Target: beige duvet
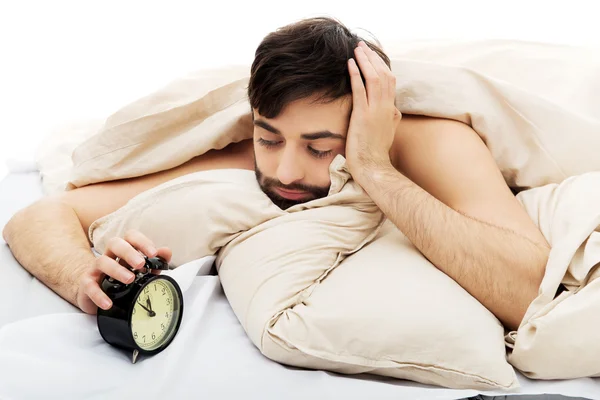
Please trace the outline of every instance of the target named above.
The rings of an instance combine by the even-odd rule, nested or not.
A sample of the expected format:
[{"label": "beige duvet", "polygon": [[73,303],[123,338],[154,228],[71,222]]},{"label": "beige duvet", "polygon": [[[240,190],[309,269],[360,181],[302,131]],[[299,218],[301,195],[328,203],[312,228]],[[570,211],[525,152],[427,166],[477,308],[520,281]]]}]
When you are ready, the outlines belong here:
[{"label": "beige duvet", "polygon": [[[268,202],[248,171],[228,170],[193,174],[162,185],[138,196],[122,209],[93,223],[89,237],[100,250],[111,235],[122,235],[127,228],[139,228],[159,244],[172,246],[176,264],[216,252],[223,287],[235,312],[254,344],[269,358],[287,364],[350,373],[369,372],[451,387],[496,388],[512,389],[518,386],[512,365],[533,378],[545,379],[600,375],[596,330],[600,325],[600,289],[595,279],[600,255],[597,234],[600,218],[600,167],[600,59],[593,50],[526,43],[496,41],[464,44],[427,44],[388,48],[397,82],[397,104],[401,112],[455,119],[469,124],[484,139],[510,187],[525,189],[517,196],[553,247],[541,289],[517,332],[507,332],[485,308],[420,255],[399,230],[384,221],[379,211],[345,171],[343,157],[338,157],[330,169],[333,185],[330,197],[283,212]],[[108,118],[103,128],[76,146],[67,175],[48,180],[47,192],[70,189],[97,182],[141,175],[176,166],[201,153],[250,137],[249,110],[245,92],[248,68],[241,66],[189,75],[127,106]],[[568,290],[554,300],[554,295],[562,282]]]}]

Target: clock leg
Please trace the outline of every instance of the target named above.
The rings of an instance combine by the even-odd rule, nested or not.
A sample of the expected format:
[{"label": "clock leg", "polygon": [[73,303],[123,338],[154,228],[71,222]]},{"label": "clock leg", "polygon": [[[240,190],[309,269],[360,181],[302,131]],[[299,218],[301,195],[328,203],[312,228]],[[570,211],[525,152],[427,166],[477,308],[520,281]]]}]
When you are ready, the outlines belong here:
[{"label": "clock leg", "polygon": [[132,363],[135,364],[137,360],[139,353],[139,352],[136,348],[133,352],[132,357]]}]

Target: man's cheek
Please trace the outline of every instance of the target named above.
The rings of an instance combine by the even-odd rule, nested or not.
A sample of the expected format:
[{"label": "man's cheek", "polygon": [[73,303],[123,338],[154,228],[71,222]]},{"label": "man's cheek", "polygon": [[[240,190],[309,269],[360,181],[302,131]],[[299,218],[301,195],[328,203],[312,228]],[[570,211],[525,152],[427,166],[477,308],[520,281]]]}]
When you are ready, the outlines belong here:
[{"label": "man's cheek", "polygon": [[272,178],[276,176],[277,169],[277,165],[276,160],[271,156],[267,156],[269,157],[264,157],[257,161],[257,165],[263,175],[263,176]]},{"label": "man's cheek", "polygon": [[318,176],[318,179],[316,179],[314,185],[319,187],[320,188],[329,187],[331,183],[330,175],[328,169]]}]

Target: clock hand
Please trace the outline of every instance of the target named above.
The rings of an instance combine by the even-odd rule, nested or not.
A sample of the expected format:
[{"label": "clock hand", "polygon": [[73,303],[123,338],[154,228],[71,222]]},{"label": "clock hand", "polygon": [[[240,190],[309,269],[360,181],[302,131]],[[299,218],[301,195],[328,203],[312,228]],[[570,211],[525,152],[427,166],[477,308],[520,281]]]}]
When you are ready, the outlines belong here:
[{"label": "clock hand", "polygon": [[141,303],[137,302],[141,307],[147,311],[149,316],[152,317],[153,317],[157,314],[155,312],[150,309],[149,309],[143,305]]},{"label": "clock hand", "polygon": [[147,297],[146,302],[147,306],[151,309],[149,310],[152,310],[152,307],[150,297]]}]

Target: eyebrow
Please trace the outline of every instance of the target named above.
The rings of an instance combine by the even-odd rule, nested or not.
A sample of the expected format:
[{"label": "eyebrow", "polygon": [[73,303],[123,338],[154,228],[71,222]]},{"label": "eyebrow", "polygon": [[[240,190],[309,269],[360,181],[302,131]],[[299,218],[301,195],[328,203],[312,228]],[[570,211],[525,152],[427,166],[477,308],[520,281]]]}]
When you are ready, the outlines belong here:
[{"label": "eyebrow", "polygon": [[[309,140],[313,140],[327,138],[342,139],[346,139],[343,135],[332,132],[328,130],[323,130],[325,131],[321,131],[309,133],[305,133],[301,134],[301,138]],[[269,124],[265,121],[260,119],[254,119],[253,124],[275,134],[281,135],[281,131]]]}]

